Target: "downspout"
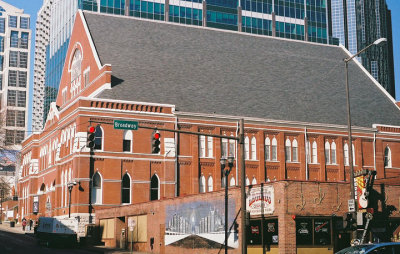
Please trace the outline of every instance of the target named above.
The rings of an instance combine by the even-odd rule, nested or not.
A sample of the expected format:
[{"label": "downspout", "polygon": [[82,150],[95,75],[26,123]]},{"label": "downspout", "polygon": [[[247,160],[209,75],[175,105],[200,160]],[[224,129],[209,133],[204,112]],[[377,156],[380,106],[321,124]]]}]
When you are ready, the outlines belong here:
[{"label": "downspout", "polygon": [[[374,132],[374,138],[373,147],[373,151],[374,157],[373,155],[374,163],[374,168],[375,172],[377,170],[376,167],[376,132]],[[376,179],[376,174],[375,177]]]},{"label": "downspout", "polygon": [[305,170],[306,180],[309,180],[308,169],[308,160],[307,162],[308,152],[309,152],[307,148],[307,127],[304,128],[304,132],[305,136],[304,134],[305,146]]},{"label": "downspout", "polygon": [[[175,143],[175,169],[174,167],[175,175],[175,197],[178,197],[179,195],[179,175],[178,162],[179,144],[179,133],[177,132],[174,133]],[[178,130],[178,117],[176,117],[175,120],[175,130]]]},{"label": "downspout", "polygon": [[[238,171],[239,169],[238,164],[239,166],[238,161],[238,152],[237,145],[238,143],[235,139],[235,154],[236,170],[236,186],[238,186],[239,182],[238,176],[239,172]],[[236,137],[238,137],[239,129],[239,121],[237,121],[236,130]]]}]

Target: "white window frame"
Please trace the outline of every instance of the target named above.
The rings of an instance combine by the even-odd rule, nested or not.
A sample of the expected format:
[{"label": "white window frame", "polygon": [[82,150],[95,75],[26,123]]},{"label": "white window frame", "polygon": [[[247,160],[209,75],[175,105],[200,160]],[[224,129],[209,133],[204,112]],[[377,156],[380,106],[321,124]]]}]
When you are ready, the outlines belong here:
[{"label": "white window frame", "polygon": [[250,137],[246,136],[244,141],[245,145],[244,147],[245,149],[245,160],[249,160],[250,158],[250,153],[249,148],[250,150],[249,142],[249,138]]},{"label": "white window frame", "polygon": [[296,139],[294,139],[292,143],[292,162],[298,162],[298,143]]},{"label": "white window frame", "polygon": [[256,142],[256,138],[253,136],[251,140],[251,159],[253,160],[257,160],[256,156],[257,152],[256,148],[257,146]]},{"label": "white window frame", "polygon": [[287,138],[285,142],[285,158],[286,162],[291,162],[291,142],[289,138]]},{"label": "white window frame", "polygon": [[202,175],[199,180],[199,193],[205,193],[206,191],[206,180],[204,176],[205,175]]},{"label": "white window frame", "polygon": [[210,175],[208,178],[207,182],[207,186],[208,192],[212,192],[213,190],[213,177]]},{"label": "white window frame", "polygon": [[271,159],[271,142],[269,137],[266,137],[265,140],[265,159],[266,161],[270,161]]},{"label": "white window frame", "polygon": [[391,150],[389,146],[386,146],[384,152],[384,167],[387,168],[392,168],[392,161]]}]

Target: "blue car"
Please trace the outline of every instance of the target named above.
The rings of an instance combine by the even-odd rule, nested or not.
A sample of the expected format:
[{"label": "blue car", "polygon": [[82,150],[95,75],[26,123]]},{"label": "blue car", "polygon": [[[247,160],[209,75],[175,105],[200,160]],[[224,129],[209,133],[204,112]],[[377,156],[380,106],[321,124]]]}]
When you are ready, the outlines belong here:
[{"label": "blue car", "polygon": [[336,253],[337,254],[400,254],[400,242],[388,242],[384,243],[367,244],[352,246],[344,249]]}]

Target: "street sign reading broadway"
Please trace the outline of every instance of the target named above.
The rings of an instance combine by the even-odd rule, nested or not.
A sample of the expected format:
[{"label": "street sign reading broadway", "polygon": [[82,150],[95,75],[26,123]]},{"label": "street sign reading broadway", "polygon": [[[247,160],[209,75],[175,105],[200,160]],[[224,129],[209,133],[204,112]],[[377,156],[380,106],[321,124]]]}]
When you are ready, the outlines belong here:
[{"label": "street sign reading broadway", "polygon": [[262,206],[264,209],[264,214],[273,214],[275,208],[274,205],[274,190],[273,186],[263,186],[263,187],[261,191],[261,187],[252,188],[246,199],[246,210],[250,212],[250,215],[261,215],[262,211]]},{"label": "street sign reading broadway", "polygon": [[114,120],[114,129],[134,130],[138,130],[138,122],[136,121],[132,121],[118,120]]}]

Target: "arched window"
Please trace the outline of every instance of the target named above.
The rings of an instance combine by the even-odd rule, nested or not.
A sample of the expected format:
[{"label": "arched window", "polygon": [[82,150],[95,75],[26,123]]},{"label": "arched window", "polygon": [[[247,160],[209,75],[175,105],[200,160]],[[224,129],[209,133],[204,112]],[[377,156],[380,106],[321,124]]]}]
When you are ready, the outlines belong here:
[{"label": "arched window", "polygon": [[232,176],[230,180],[230,186],[235,186],[236,182],[235,184],[235,178]]},{"label": "arched window", "polygon": [[317,143],[315,140],[312,145],[312,163],[315,164],[317,163]]},{"label": "arched window", "polygon": [[251,140],[251,158],[252,160],[256,160],[257,159],[256,156],[256,138],[253,136]]},{"label": "arched window", "polygon": [[221,157],[223,158],[227,158],[228,152],[228,139],[222,138],[221,141]]},{"label": "arched window", "polygon": [[40,188],[40,194],[43,194],[45,191],[45,185],[43,182]]},{"label": "arched window", "polygon": [[252,185],[256,185],[257,183],[257,181],[255,177],[253,177],[252,181]]},{"label": "arched window", "polygon": [[[229,142],[229,156],[234,157],[235,157],[236,153],[236,141],[232,139],[230,139]],[[233,136],[232,134],[231,136]]]},{"label": "arched window", "polygon": [[95,144],[94,149],[98,150],[102,150],[103,146],[103,132],[102,128],[98,125],[97,124],[95,131],[95,135],[94,142]]},{"label": "arched window", "polygon": [[127,204],[131,203],[131,181],[130,177],[128,173],[127,173],[123,176],[122,181],[121,188],[122,188],[121,192],[122,198],[121,196],[121,200],[123,204]]},{"label": "arched window", "polygon": [[130,130],[126,130],[124,131],[123,142],[123,152],[131,152],[132,150],[132,131]]},{"label": "arched window", "polygon": [[270,149],[271,145],[269,137],[266,137],[265,140],[265,159],[266,161],[270,161],[271,159],[271,153]]},{"label": "arched window", "polygon": [[199,138],[199,154],[200,152],[199,156],[200,158],[204,158],[206,155],[206,140],[204,135],[200,135]]},{"label": "arched window", "polygon": [[334,141],[332,141],[331,148],[331,164],[336,164],[336,145]]},{"label": "arched window", "polygon": [[151,179],[151,184],[150,188],[151,194],[151,200],[159,200],[160,196],[159,191],[159,179],[157,175],[155,174],[154,174]]},{"label": "arched window", "polygon": [[391,148],[390,150],[389,146],[386,146],[384,153],[385,154],[384,167],[388,167],[390,168],[392,167],[391,152]]},{"label": "arched window", "polygon": [[249,139],[247,135],[245,138],[245,159],[248,160],[249,160],[250,156],[249,145]]},{"label": "arched window", "polygon": [[60,206],[62,207],[64,203],[64,173],[62,170],[61,175],[61,202]]},{"label": "arched window", "polygon": [[348,145],[346,142],[344,145],[344,160],[345,166],[349,166],[349,150]]},{"label": "arched window", "polygon": [[290,162],[291,160],[291,142],[288,137],[285,142],[285,157],[287,162]]},{"label": "arched window", "polygon": [[271,149],[272,157],[272,161],[277,161],[277,141],[275,137],[272,140],[272,145]]},{"label": "arched window", "polygon": [[329,144],[328,139],[325,143],[325,160],[326,164],[331,164],[330,159],[330,142]]},{"label": "arched window", "polygon": [[81,51],[78,49],[77,49],[74,54],[71,65],[71,82],[72,82],[78,78],[81,74],[81,70],[82,56]]},{"label": "arched window", "polygon": [[248,177],[246,175],[246,183],[245,181],[246,186],[250,185],[250,181]]},{"label": "arched window", "polygon": [[212,192],[213,190],[213,180],[212,176],[209,176],[208,179],[208,183],[207,184],[208,188],[208,192]]},{"label": "arched window", "polygon": [[207,156],[208,158],[212,158],[213,156],[213,137],[209,136],[207,138],[207,154],[208,152]]},{"label": "arched window", "polygon": [[292,145],[292,161],[297,162],[298,162],[298,144],[296,139],[294,139]]},{"label": "arched window", "polygon": [[204,193],[206,190],[206,188],[205,184],[206,186],[206,181],[204,176],[203,175],[200,177],[199,186],[199,191],[200,193]]},{"label": "arched window", "polygon": [[101,204],[102,202],[102,181],[101,176],[97,171],[93,176],[92,180],[91,203],[94,204]]}]

